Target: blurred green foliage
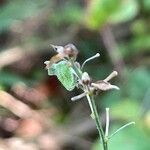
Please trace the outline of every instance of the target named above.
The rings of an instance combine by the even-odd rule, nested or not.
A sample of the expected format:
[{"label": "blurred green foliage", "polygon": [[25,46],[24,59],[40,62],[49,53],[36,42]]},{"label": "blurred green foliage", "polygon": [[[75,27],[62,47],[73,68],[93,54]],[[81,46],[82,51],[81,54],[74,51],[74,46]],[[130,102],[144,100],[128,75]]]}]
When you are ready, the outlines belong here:
[{"label": "blurred green foliage", "polygon": [[113,23],[120,23],[124,22],[129,21],[135,17],[137,15],[138,11],[138,4],[136,0],[128,0],[124,1],[116,0],[95,0],[91,1],[88,9],[86,18],[86,22],[89,27],[94,29],[98,29],[103,26],[106,22]]},{"label": "blurred green foliage", "polygon": [[5,5],[0,7],[0,31],[6,30],[9,29],[12,24],[18,21],[25,20],[23,19],[29,18],[35,16],[36,16],[43,10],[43,6],[45,10],[45,8],[50,2],[47,0],[25,0],[27,1],[19,0],[12,0],[14,1],[10,1]]},{"label": "blurred green foliage", "polygon": [[65,24],[78,24],[82,18],[83,17],[82,15],[83,11],[80,5],[79,5],[74,2],[69,2],[68,0],[68,3],[64,6],[60,8],[59,7],[55,9],[53,13],[52,12],[52,17],[50,17],[50,22],[52,19],[52,23],[51,21],[50,24],[54,24],[58,26],[62,24],[62,23]]},{"label": "blurred green foliage", "polygon": [[[116,135],[110,139],[109,144],[109,149],[112,150],[120,150],[118,149],[125,150],[148,150],[149,148],[149,137],[145,130],[140,126],[136,124],[136,125],[123,130],[123,131],[120,132]],[[99,144],[97,141],[97,143],[93,148],[92,150],[99,150]],[[120,127],[117,125],[113,125],[113,130],[115,130]]]}]

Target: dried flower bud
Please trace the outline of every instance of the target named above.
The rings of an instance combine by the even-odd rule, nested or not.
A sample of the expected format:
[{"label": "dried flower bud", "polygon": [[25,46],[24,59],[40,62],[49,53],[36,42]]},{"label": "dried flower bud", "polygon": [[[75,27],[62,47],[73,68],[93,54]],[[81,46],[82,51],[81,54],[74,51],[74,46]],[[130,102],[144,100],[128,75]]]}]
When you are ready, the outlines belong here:
[{"label": "dried flower bud", "polygon": [[76,59],[78,52],[77,48],[72,44],[67,44],[64,48],[64,52],[67,57],[68,55],[68,57]]},{"label": "dried flower bud", "polygon": [[119,87],[118,87],[114,85],[112,85],[108,82],[101,80],[99,81],[98,81],[95,83],[91,83],[91,86],[95,87],[97,90],[107,91],[108,90],[114,89],[119,90]]},{"label": "dried flower bud", "polygon": [[91,81],[91,80],[87,72],[84,72],[82,75],[82,83],[86,85],[87,85],[92,82]]},{"label": "dried flower bud", "polygon": [[66,58],[64,57],[69,58],[74,58],[74,61],[76,59],[78,52],[77,48],[72,44],[67,44],[67,45],[63,47],[64,46],[61,46],[51,45],[56,52],[57,52],[61,59]]}]

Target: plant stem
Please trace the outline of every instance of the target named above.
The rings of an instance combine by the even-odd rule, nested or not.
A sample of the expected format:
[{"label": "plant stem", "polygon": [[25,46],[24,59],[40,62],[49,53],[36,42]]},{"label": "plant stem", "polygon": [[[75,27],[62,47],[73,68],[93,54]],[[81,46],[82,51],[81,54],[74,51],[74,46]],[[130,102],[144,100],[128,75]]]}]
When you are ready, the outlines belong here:
[{"label": "plant stem", "polygon": [[97,110],[94,99],[94,96],[92,95],[87,95],[88,102],[89,100],[90,102],[92,110],[91,108],[91,110],[93,114],[92,113],[93,117],[94,121],[95,119],[96,126],[98,130],[99,136],[102,140],[103,148],[104,150],[108,150],[107,140],[105,139],[105,135],[101,124]]},{"label": "plant stem", "polygon": [[109,129],[109,120],[110,122],[109,115],[109,108],[106,108],[106,124],[105,133],[105,137],[108,137]]},{"label": "plant stem", "polygon": [[[87,85],[86,87],[85,85],[84,90],[86,92],[87,92],[86,96],[92,113],[92,118],[95,120],[96,126],[98,130],[99,136],[102,140],[103,148],[103,150],[108,150],[108,146],[107,144],[108,140],[106,139],[107,137],[106,138],[100,121],[96,106],[94,99],[94,96],[90,91]],[[72,65],[72,67],[78,76],[81,81],[82,75],[82,71],[79,71],[79,70],[76,66],[73,61],[70,61]],[[101,140],[100,141],[101,143]]]}]

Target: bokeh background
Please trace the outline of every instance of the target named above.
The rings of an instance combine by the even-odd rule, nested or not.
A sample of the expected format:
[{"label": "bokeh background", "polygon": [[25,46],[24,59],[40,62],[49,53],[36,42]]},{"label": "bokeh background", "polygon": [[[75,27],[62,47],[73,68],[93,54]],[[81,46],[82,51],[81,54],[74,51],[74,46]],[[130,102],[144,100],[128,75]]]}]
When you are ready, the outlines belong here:
[{"label": "bokeh background", "polygon": [[0,0],[0,150],[99,150],[98,135],[94,122],[90,117],[90,111],[86,99],[74,102],[71,101],[71,97],[82,92],[76,89],[69,93],[59,82],[55,76],[49,77],[43,63],[55,54],[49,44],[60,45],[65,45],[69,43],[75,44],[79,51],[79,55],[77,60],[81,63],[90,56],[95,55],[98,51],[101,55],[100,58],[93,60],[86,65],[84,70],[88,72],[94,80],[103,79],[114,70],[119,71],[119,76],[115,78],[112,82],[120,87],[120,91],[114,91],[102,92],[96,99],[97,105],[104,128],[105,126],[105,108],[110,107],[110,129],[109,134],[113,133],[117,128],[131,121],[135,121],[136,124],[127,128],[120,132],[111,139],[109,143],[109,150],[150,150],[150,45],[150,0]]}]

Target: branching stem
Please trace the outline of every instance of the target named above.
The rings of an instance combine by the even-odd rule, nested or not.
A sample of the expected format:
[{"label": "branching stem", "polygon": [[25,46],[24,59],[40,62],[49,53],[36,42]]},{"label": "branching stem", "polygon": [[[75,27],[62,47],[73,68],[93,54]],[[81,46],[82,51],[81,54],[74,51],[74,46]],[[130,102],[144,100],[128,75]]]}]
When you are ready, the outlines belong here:
[{"label": "branching stem", "polygon": [[107,140],[106,140],[104,132],[101,124],[97,110],[94,99],[94,96],[92,95],[87,95],[87,98],[89,102],[90,100],[92,111],[91,109],[93,118],[95,120],[96,126],[98,130],[99,136],[102,140],[103,148],[104,150],[108,150]]},{"label": "branching stem", "polygon": [[[107,142],[109,141],[105,138],[105,135],[101,124],[97,110],[94,99],[94,96],[91,92],[88,86],[84,86],[84,92],[87,92],[86,96],[90,107],[92,113],[91,115],[94,120],[95,120],[96,126],[97,127],[100,139],[102,139],[103,150],[108,150]],[[75,65],[73,61],[70,61],[72,65],[72,67],[79,78],[81,81],[82,75],[82,71],[79,71],[79,70],[76,65]],[[100,141],[101,143],[101,140]]]},{"label": "branching stem", "polygon": [[121,127],[114,132],[114,133],[109,136],[109,139],[119,132],[120,131],[129,126],[135,124],[135,122],[130,122],[126,124]]}]

